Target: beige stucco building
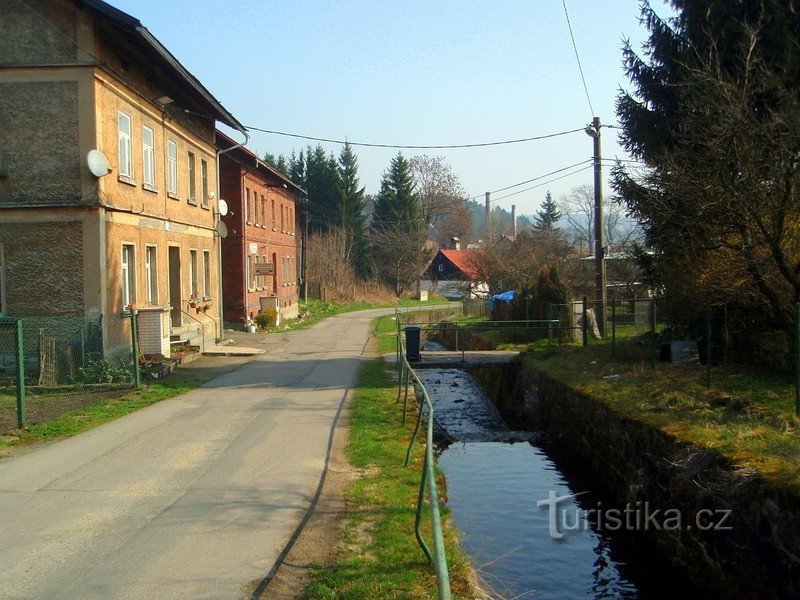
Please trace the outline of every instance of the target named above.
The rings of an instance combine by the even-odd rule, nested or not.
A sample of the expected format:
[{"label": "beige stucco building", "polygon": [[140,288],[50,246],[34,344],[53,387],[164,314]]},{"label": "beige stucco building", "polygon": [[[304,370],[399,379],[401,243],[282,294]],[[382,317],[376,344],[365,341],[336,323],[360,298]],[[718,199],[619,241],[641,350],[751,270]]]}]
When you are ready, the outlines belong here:
[{"label": "beige stucco building", "polygon": [[[0,313],[12,316],[82,317],[97,320],[106,356],[129,341],[121,311],[132,305],[141,311],[140,326],[143,353],[168,354],[170,334],[200,345],[212,343],[220,334],[219,237],[217,233],[215,123],[220,122],[244,133],[244,127],[135,19],[98,0],[25,0],[0,0]],[[103,155],[110,170],[104,175]]]}]

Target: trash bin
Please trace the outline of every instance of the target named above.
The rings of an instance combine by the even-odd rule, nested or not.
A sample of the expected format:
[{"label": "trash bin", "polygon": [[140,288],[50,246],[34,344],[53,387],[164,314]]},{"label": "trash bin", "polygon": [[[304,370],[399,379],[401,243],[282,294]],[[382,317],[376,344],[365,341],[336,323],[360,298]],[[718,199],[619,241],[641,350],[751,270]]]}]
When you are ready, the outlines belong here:
[{"label": "trash bin", "polygon": [[419,362],[421,358],[420,355],[420,343],[421,327],[411,325],[405,327],[406,357],[409,362]]}]

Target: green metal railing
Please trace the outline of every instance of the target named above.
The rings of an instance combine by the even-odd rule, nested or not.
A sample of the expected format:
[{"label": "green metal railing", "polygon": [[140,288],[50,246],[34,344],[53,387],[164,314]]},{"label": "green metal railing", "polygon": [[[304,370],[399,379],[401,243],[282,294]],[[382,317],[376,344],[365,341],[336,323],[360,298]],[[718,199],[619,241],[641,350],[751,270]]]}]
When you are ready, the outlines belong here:
[{"label": "green metal railing", "polygon": [[[426,443],[420,488],[418,496],[415,523],[415,536],[426,557],[436,571],[438,599],[443,600],[450,600],[451,595],[447,561],[445,552],[434,467],[433,438],[434,409],[425,387],[407,360],[402,339],[402,330],[398,313],[396,312],[397,331],[398,401],[405,383],[405,395],[403,407],[403,424],[405,420],[408,398],[408,385],[411,380],[415,388],[420,390],[422,399],[419,405],[416,425],[406,455],[405,466],[409,465],[412,450],[416,442],[425,407],[428,411],[426,434]],[[426,487],[428,492],[433,541],[433,552],[421,535],[422,512]]]}]

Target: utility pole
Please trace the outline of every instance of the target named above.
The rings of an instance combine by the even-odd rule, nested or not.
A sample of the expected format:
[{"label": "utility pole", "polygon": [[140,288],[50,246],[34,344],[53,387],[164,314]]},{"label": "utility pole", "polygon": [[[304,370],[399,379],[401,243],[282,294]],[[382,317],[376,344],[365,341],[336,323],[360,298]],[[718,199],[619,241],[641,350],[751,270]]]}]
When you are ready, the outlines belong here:
[{"label": "utility pole", "polygon": [[601,336],[605,336],[606,324],[606,310],[607,300],[605,263],[604,258],[605,250],[603,232],[602,183],[600,121],[599,117],[594,117],[591,125],[585,129],[586,134],[593,138],[594,162],[594,227],[595,247],[594,251],[595,263],[595,307],[598,326]]},{"label": "utility pole", "polygon": [[490,244],[491,220],[490,193],[491,192],[485,192],[485,235],[486,240],[485,242],[487,248]]}]

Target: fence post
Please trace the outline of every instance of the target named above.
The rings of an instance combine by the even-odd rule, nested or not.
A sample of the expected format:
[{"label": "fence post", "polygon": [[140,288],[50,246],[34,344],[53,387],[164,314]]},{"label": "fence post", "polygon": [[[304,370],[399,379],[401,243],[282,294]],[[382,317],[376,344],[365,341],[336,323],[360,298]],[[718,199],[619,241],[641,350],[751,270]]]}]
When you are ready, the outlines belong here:
[{"label": "fence post", "polygon": [[706,387],[711,388],[711,358],[712,354],[711,349],[712,323],[712,312],[710,307],[707,311],[706,324]]},{"label": "fence post", "polygon": [[582,344],[585,348],[587,346],[588,340],[588,300],[587,296],[583,296],[582,307]]},{"label": "fence post", "polygon": [[655,370],[656,362],[657,341],[656,332],[656,313],[655,298],[651,298],[650,305],[650,327],[652,343],[651,350],[651,367]]},{"label": "fence post", "polygon": [[132,342],[133,364],[133,370],[135,385],[137,389],[141,386],[141,375],[139,367],[139,352],[138,329],[138,311],[134,310],[131,310],[131,326]]},{"label": "fence post", "polygon": [[796,415],[800,416],[800,301],[795,306],[795,368],[796,400],[795,405]]},{"label": "fence post", "polygon": [[17,387],[16,391],[17,409],[17,427],[22,428],[27,420],[26,411],[26,397],[25,374],[24,344],[23,339],[23,325],[22,320],[17,319],[15,326],[17,369]]},{"label": "fence post", "polygon": [[611,300],[611,305],[612,315],[611,322],[612,344],[612,357],[616,357],[616,297]]}]

